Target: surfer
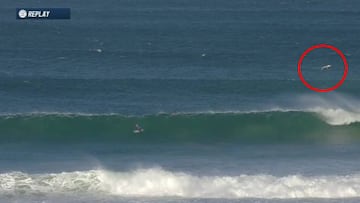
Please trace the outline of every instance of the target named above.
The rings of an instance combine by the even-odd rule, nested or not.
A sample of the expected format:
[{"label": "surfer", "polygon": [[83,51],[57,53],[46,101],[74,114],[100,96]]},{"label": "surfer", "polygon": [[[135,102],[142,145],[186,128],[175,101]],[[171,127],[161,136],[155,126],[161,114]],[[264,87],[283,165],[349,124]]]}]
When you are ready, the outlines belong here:
[{"label": "surfer", "polygon": [[324,65],[326,66],[322,66],[321,69],[322,71],[327,70],[329,70],[331,67],[331,65]]},{"label": "surfer", "polygon": [[133,131],[135,134],[143,132],[144,130],[139,124],[135,124],[135,130]]}]

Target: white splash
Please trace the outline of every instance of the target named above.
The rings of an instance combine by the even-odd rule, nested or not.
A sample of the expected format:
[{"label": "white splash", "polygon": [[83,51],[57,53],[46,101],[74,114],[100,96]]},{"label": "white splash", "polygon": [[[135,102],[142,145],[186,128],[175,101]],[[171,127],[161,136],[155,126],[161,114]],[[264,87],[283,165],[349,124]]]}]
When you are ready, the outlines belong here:
[{"label": "white splash", "polygon": [[353,123],[360,122],[360,101],[356,98],[348,96],[343,94],[335,93],[323,96],[315,95],[303,95],[298,98],[300,105],[304,111],[308,111],[317,113],[326,122],[331,125],[348,125]]}]

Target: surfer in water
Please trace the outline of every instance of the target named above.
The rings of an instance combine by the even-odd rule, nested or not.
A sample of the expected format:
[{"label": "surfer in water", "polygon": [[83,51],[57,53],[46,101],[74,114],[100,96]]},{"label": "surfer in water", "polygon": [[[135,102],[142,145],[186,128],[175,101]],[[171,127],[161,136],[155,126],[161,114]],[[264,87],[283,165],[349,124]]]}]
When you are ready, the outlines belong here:
[{"label": "surfer in water", "polygon": [[138,124],[135,124],[135,128],[133,132],[136,134],[141,133],[145,130]]},{"label": "surfer in water", "polygon": [[331,67],[331,65],[324,65],[326,66],[322,66],[321,69],[322,71],[327,70],[329,70]]}]

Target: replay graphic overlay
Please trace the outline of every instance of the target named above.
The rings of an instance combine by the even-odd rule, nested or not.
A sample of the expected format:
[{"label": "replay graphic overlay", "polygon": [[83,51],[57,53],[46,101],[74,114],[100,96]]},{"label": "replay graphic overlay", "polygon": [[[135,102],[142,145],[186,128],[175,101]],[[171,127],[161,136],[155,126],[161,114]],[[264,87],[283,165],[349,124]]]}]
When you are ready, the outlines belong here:
[{"label": "replay graphic overlay", "polygon": [[70,19],[71,17],[71,12],[70,8],[16,8],[16,19],[22,20],[29,19],[34,19],[38,20],[47,19]]}]

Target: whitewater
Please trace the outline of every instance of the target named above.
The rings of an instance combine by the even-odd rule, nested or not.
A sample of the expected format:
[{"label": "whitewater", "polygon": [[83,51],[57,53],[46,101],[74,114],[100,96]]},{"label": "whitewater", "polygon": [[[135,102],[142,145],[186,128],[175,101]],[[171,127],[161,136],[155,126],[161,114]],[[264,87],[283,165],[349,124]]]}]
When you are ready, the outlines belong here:
[{"label": "whitewater", "polygon": [[173,172],[159,168],[150,168],[148,169],[138,169],[127,172],[117,172],[100,169],[96,170],[68,172],[44,174],[30,174],[19,172],[4,173],[0,174],[0,194],[5,195],[63,195],[86,194],[110,195],[130,197],[164,197],[168,196],[172,197],[193,198],[223,198],[228,199],[251,198],[273,199],[274,198],[282,199],[303,198],[350,198],[359,197],[360,189],[360,174],[356,174],[344,176],[316,176],[308,177],[300,175],[292,175],[281,177],[263,174],[255,175],[221,176],[196,176],[182,172]]}]

